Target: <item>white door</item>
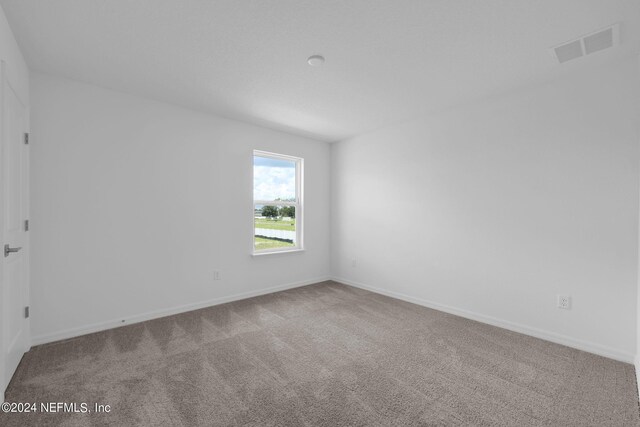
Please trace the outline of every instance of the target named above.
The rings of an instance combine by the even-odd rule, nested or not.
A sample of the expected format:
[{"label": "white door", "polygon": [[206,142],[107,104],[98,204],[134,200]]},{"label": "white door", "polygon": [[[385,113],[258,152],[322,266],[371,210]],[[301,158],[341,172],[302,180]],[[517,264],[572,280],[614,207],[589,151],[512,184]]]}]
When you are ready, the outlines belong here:
[{"label": "white door", "polygon": [[28,333],[28,326],[25,309],[28,299],[28,243],[26,225],[28,206],[28,147],[26,138],[27,124],[27,109],[8,80],[4,61],[1,65],[2,83],[2,152],[1,157],[2,181],[3,253],[0,257],[2,261],[2,315],[4,370],[2,390],[5,389],[29,344]]}]

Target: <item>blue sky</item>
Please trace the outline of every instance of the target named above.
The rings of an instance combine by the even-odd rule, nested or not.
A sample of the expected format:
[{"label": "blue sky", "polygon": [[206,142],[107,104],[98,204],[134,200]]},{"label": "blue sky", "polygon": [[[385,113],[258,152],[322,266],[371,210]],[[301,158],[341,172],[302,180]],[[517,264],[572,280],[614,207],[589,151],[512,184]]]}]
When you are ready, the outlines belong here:
[{"label": "blue sky", "polygon": [[291,161],[276,159],[264,157],[254,156],[254,166],[265,166],[283,168],[295,168],[295,162]]},{"label": "blue sky", "polygon": [[256,156],[254,156],[254,200],[274,200],[278,198],[283,199],[291,199],[295,198],[295,162]]}]

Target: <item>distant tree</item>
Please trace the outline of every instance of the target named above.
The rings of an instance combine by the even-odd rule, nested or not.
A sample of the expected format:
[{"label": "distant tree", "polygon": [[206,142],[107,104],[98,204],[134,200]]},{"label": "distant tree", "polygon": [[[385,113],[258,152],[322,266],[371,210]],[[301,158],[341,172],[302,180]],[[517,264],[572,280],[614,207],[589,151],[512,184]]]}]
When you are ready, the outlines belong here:
[{"label": "distant tree", "polygon": [[278,211],[277,207],[273,206],[264,206],[262,209],[262,216],[268,218],[274,218],[278,216]]},{"label": "distant tree", "polygon": [[295,207],[293,206],[285,206],[280,209],[280,214],[282,217],[286,217],[295,218]]}]

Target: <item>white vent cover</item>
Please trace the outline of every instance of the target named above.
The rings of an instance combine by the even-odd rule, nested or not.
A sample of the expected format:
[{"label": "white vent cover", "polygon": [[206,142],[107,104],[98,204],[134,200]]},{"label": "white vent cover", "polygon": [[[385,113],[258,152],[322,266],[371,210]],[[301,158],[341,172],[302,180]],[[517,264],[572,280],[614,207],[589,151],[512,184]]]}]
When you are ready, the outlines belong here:
[{"label": "white vent cover", "polygon": [[551,48],[551,52],[554,57],[560,64],[583,56],[619,45],[619,23],[614,25],[580,37],[580,38],[566,42]]}]

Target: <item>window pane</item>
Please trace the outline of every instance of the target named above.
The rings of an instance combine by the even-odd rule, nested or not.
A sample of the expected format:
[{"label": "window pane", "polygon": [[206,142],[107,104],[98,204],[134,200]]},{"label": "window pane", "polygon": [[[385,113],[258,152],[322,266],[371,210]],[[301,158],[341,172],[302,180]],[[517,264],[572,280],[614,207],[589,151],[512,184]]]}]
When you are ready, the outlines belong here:
[{"label": "window pane", "polygon": [[255,205],[254,210],[254,244],[255,250],[274,249],[292,247],[296,246],[296,231],[295,206],[281,206]]},{"label": "window pane", "polygon": [[287,160],[270,158],[268,157],[254,156],[254,200],[291,201],[295,201],[296,193],[296,162]]}]

